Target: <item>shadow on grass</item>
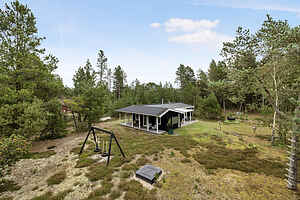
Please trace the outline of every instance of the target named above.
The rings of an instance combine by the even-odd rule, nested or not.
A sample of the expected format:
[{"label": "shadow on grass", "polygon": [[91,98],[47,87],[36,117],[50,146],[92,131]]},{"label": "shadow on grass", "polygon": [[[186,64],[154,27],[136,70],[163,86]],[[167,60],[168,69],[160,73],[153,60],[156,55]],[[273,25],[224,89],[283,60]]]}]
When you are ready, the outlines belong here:
[{"label": "shadow on grass", "polygon": [[36,159],[47,158],[51,156],[56,154],[57,153],[53,150],[48,150],[50,151],[40,152],[32,152],[27,154],[24,158],[25,159]]},{"label": "shadow on grass", "polygon": [[53,185],[59,184],[65,180],[66,178],[66,173],[63,169],[63,171],[58,172],[47,179],[47,182],[48,186]]}]

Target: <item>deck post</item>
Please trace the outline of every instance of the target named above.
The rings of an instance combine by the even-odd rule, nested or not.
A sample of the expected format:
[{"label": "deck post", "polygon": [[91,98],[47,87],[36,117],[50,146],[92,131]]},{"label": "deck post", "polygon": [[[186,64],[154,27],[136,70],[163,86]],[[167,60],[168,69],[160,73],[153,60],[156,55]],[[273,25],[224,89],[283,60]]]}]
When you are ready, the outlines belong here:
[{"label": "deck post", "polygon": [[192,112],[190,112],[190,121],[192,121]]},{"label": "deck post", "polygon": [[140,128],[141,124],[140,126],[141,119],[141,115],[139,113],[139,130]]},{"label": "deck post", "polygon": [[146,116],[147,120],[147,131],[149,131],[149,116],[148,115]]},{"label": "deck post", "polygon": [[178,129],[180,126],[180,113],[178,113]]},{"label": "deck post", "polygon": [[134,127],[134,124],[133,126],[134,122],[134,113],[132,113],[132,121],[131,126]]},{"label": "deck post", "polygon": [[184,111],[183,123],[185,124],[185,120],[186,114]]},{"label": "deck post", "polygon": [[126,124],[126,117],[127,113],[125,113],[125,126]]},{"label": "deck post", "polygon": [[158,117],[156,117],[156,130],[157,128],[156,132],[158,133]]}]

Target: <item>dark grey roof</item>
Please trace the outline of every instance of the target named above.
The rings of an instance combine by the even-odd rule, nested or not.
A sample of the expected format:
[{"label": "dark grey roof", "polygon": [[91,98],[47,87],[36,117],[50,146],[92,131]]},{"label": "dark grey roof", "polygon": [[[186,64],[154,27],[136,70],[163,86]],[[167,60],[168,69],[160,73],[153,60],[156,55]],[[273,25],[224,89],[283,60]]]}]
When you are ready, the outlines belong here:
[{"label": "dark grey roof", "polygon": [[168,104],[161,104],[143,105],[134,105],[119,109],[116,110],[116,112],[134,113],[138,114],[142,114],[155,116],[159,116],[163,113],[169,109],[182,108],[193,108],[193,106],[191,105],[186,104],[182,103],[172,103]]},{"label": "dark grey roof", "polygon": [[193,108],[194,106],[182,103],[169,103],[167,104],[159,104],[145,105],[146,106],[160,107],[165,108],[171,109],[180,108]]},{"label": "dark grey roof", "polygon": [[141,105],[133,105],[131,106],[130,106],[116,110],[118,112],[134,113],[139,114],[143,114],[147,115],[158,116],[160,115],[167,110],[169,110],[166,108],[156,107]]}]

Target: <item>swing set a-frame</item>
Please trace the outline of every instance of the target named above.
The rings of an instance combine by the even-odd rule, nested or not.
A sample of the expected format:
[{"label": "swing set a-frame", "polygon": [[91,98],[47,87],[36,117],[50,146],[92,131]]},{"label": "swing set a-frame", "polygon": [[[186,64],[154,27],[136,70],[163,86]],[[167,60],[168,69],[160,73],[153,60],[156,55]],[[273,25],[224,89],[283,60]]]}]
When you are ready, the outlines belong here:
[{"label": "swing set a-frame", "polygon": [[109,147],[107,155],[106,154],[104,151],[105,151],[104,144],[103,145],[103,155],[108,157],[107,160],[106,166],[108,166],[110,161],[111,153],[111,147],[113,139],[114,139],[123,157],[125,158],[125,155],[115,135],[112,131],[110,131],[96,127],[92,126],[89,131],[82,146],[79,154],[81,154],[83,151],[86,143],[91,133],[93,134],[93,139],[95,143],[95,152],[100,152],[101,150],[100,148],[99,150],[98,140],[97,142],[95,130],[97,131],[101,131],[102,132],[110,135]]}]

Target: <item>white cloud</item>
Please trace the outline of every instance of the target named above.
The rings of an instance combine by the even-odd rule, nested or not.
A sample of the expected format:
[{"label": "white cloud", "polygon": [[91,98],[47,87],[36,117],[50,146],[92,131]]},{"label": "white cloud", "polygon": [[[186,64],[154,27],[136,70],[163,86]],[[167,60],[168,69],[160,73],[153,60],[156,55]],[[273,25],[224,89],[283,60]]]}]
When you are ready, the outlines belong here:
[{"label": "white cloud", "polygon": [[164,24],[165,26],[165,30],[168,32],[174,32],[176,31],[191,32],[206,29],[210,29],[216,27],[219,22],[219,20],[217,20],[211,21],[206,19],[196,20],[189,19],[175,18],[171,18]]},{"label": "white cloud", "polygon": [[154,28],[158,28],[162,25],[160,23],[154,22],[156,23],[152,23],[151,22],[150,27]]},{"label": "white cloud", "polygon": [[168,41],[173,43],[184,44],[195,44],[197,45],[202,44],[216,47],[220,47],[222,43],[228,41],[232,40],[232,37],[212,30],[217,27],[220,22],[218,19],[214,20],[202,19],[197,20],[182,18],[171,18],[163,23],[152,23],[151,26],[152,28],[154,25],[152,24],[159,24],[159,26],[155,26],[157,28],[163,26],[165,30],[168,34]]},{"label": "white cloud", "polygon": [[212,0],[193,0],[191,4],[198,6],[204,5],[213,6],[223,7],[236,8],[251,9],[256,10],[277,11],[281,11],[295,13],[298,15],[300,14],[300,5],[298,1],[294,1],[297,3],[292,4],[293,2],[280,1],[268,0]]},{"label": "white cloud", "polygon": [[219,45],[223,43],[221,42],[224,42],[232,40],[232,37],[222,34],[216,32],[211,30],[203,30],[192,33],[189,33],[181,35],[169,37],[168,41],[171,42],[187,44],[200,44],[215,45]]}]

